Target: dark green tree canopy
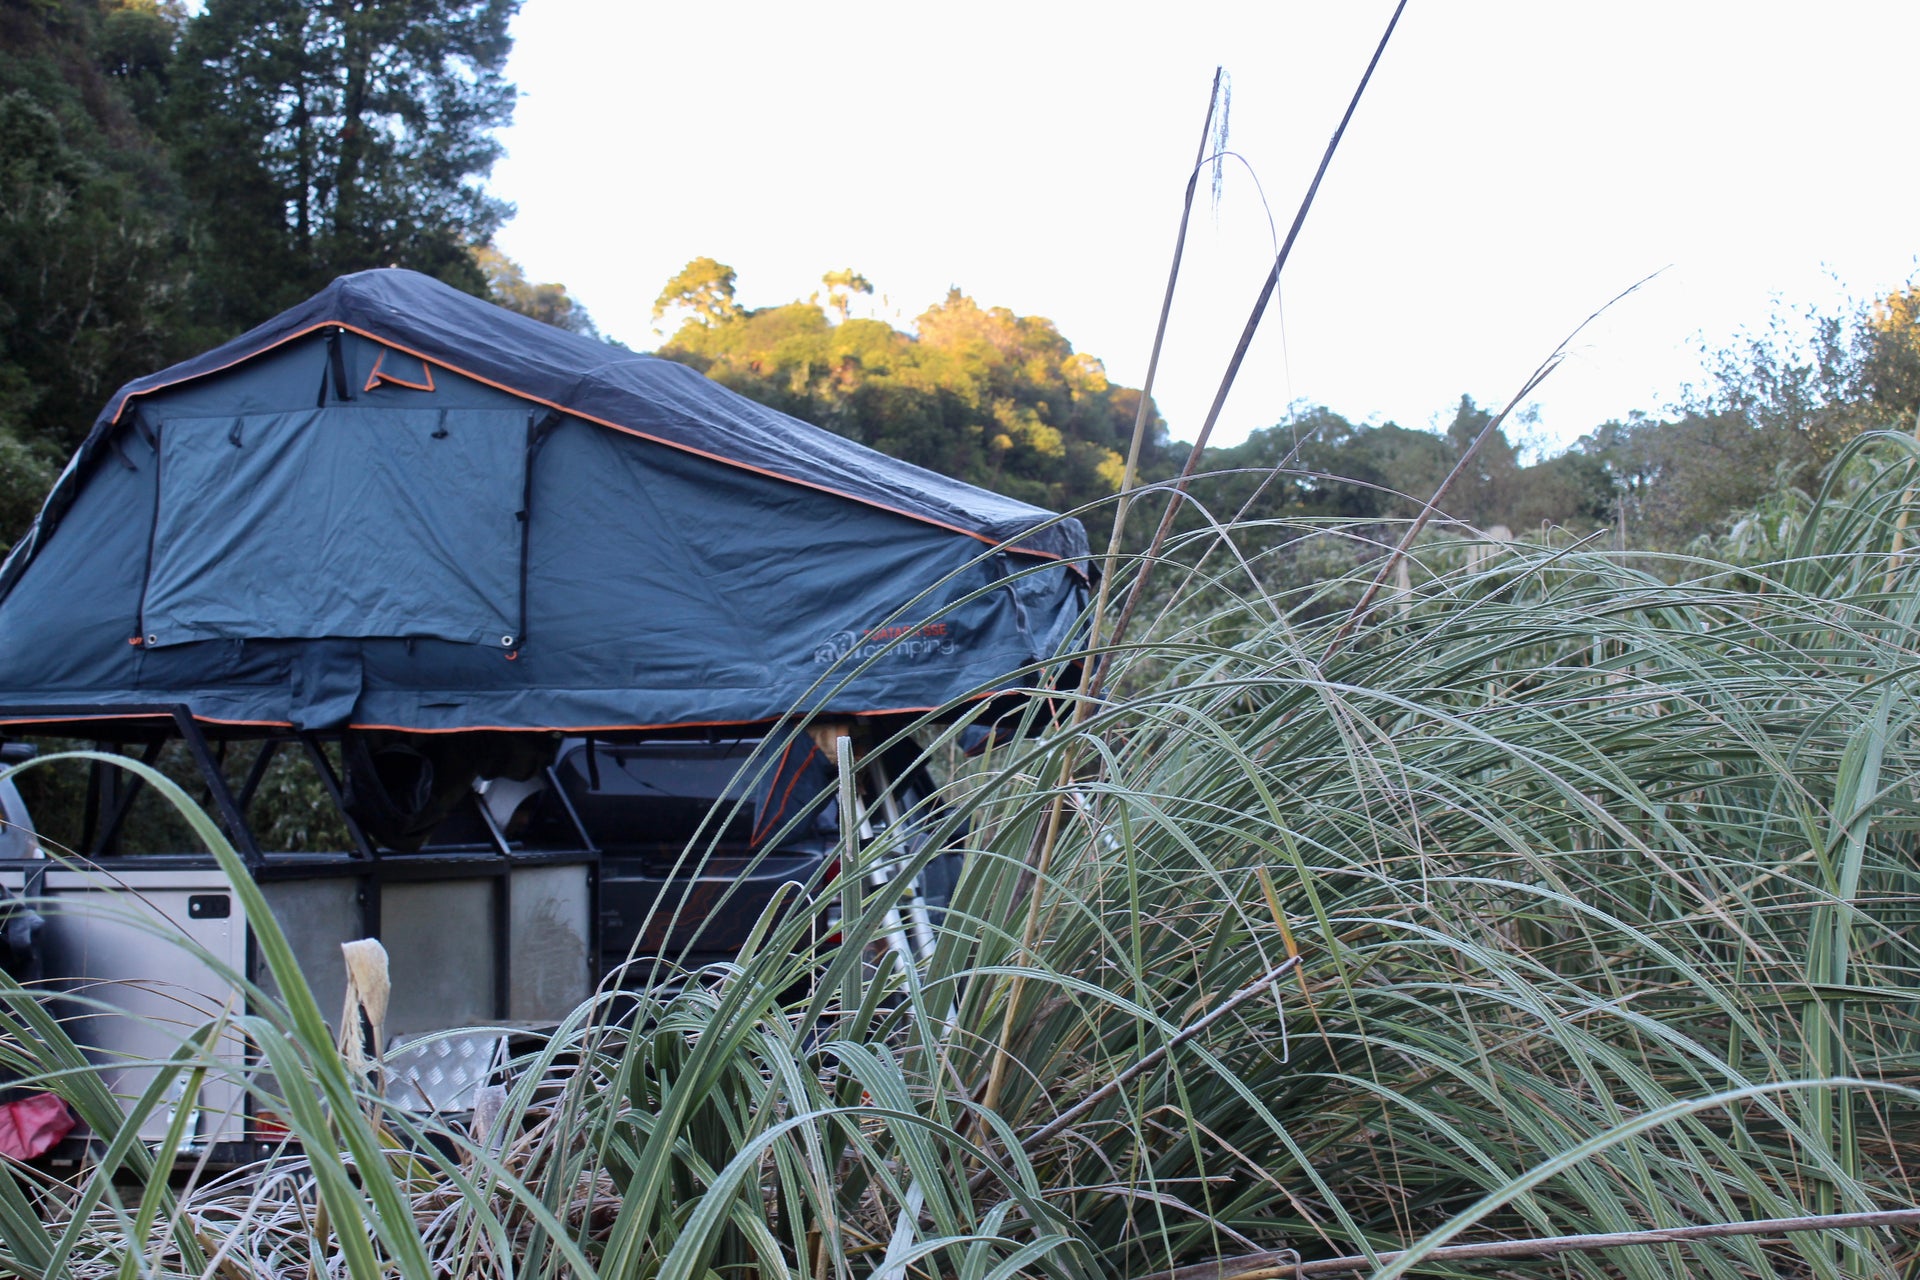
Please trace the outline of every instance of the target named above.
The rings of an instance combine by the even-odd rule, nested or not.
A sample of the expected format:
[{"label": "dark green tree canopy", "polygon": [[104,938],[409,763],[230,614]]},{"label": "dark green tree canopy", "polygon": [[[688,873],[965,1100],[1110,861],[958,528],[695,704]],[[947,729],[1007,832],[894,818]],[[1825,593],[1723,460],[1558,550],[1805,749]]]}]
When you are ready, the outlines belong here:
[{"label": "dark green tree canopy", "polygon": [[[1393,423],[1357,425],[1323,406],[1304,406],[1287,423],[1255,432],[1243,444],[1208,451],[1206,462],[1209,471],[1227,472],[1204,488],[1217,519],[1307,516],[1348,520],[1409,520],[1417,516],[1494,415],[1463,395],[1445,432],[1409,429]],[[1519,533],[1547,524],[1586,530],[1607,520],[1612,510],[1612,484],[1604,466],[1596,459],[1572,453],[1525,464],[1502,428],[1493,430],[1440,504],[1443,516],[1484,530],[1503,525]]]},{"label": "dark green tree canopy", "polygon": [[24,527],[68,452],[77,443],[105,395],[121,381],[182,355],[180,285],[189,251],[179,223],[178,187],[162,149],[143,125],[138,107],[160,95],[178,17],[173,6],[153,1],[45,0],[34,5],[0,4],[0,548]]},{"label": "dark green tree canopy", "polygon": [[516,94],[503,75],[517,0],[212,0],[188,25],[177,57],[168,115],[183,176],[205,231],[220,250],[207,286],[213,308],[252,319],[271,313],[342,273],[378,266],[408,265],[480,294],[486,286],[468,248],[487,241],[512,210],[479,185],[502,150],[493,132],[510,121]]}]

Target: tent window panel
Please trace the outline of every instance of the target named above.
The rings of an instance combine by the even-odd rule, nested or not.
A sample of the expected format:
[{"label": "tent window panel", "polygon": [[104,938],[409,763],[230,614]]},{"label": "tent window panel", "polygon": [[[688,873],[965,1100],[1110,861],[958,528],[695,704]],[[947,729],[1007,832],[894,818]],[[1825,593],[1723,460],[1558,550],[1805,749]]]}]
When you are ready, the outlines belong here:
[{"label": "tent window panel", "polygon": [[387,385],[418,391],[431,392],[435,390],[432,368],[423,358],[394,352],[389,348],[381,347],[362,392],[371,392],[382,386]]},{"label": "tent window panel", "polygon": [[210,638],[425,637],[513,648],[520,623],[527,415],[523,412],[331,406],[300,412],[167,420],[160,428],[159,496],[141,619],[145,643],[161,645]]}]

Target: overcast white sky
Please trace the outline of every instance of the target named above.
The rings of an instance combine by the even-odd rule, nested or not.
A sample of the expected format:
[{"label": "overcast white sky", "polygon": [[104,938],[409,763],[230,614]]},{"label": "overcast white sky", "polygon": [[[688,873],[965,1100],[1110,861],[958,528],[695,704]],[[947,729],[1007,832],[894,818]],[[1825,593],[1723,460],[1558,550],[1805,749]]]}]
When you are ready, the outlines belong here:
[{"label": "overcast white sky", "polygon": [[[1184,187],[1216,63],[1232,77],[1231,146],[1249,162],[1283,232],[1392,8],[1391,0],[1120,4],[1024,2],[642,5],[622,0],[524,0],[509,75],[525,93],[491,185],[520,208],[498,241],[534,278],[563,281],[609,333],[639,350],[656,346],[649,310],[663,283],[692,257],[709,254],[737,268],[742,302],[757,307],[808,295],[826,269],[853,266],[872,280],[901,328],[955,283],[984,304],[1050,317],[1069,340],[1131,386],[1143,379]],[[1327,178],[1218,431],[1223,443],[1285,418],[1291,399],[1324,403],[1350,417],[1428,426],[1464,393],[1499,404],[1582,318],[1639,277],[1667,270],[1583,335],[1570,362],[1538,393],[1540,443],[1557,446],[1630,409],[1660,410],[1699,369],[1696,347],[1765,324],[1776,302],[1830,304],[1903,285],[1920,255],[1920,168],[1914,158],[1920,4],[1746,0],[1412,0]],[[1230,169],[1220,210],[1198,207],[1155,396],[1177,437],[1196,432],[1273,252],[1267,213],[1246,168]]]}]

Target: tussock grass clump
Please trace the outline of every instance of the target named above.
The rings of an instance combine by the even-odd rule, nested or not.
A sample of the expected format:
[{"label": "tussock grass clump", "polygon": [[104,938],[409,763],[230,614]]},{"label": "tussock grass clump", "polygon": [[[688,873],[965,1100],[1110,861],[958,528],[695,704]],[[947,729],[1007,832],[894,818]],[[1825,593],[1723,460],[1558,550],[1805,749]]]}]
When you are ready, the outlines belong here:
[{"label": "tussock grass clump", "polygon": [[[1378,561],[1329,582],[1265,583],[1261,556],[1218,555],[1210,534],[1167,552],[1193,571],[1147,635],[1110,654],[1108,696],[1071,729],[1003,741],[958,771],[930,822],[971,856],[928,962],[903,970],[886,949],[883,894],[855,901],[841,948],[814,952],[809,920],[768,918],[740,961],[649,992],[597,996],[523,1063],[483,1126],[446,1126],[437,1144],[407,1115],[365,1111],[283,949],[266,945],[285,1008],[256,993],[246,1031],[266,1046],[303,1151],[261,1174],[123,1201],[104,1178],[80,1190],[20,1169],[0,1183],[1,1265],[32,1274],[740,1277],[1146,1275],[1195,1261],[1290,1248],[1311,1259],[1414,1248],[1375,1275],[1883,1277],[1917,1266],[1920,1236],[1884,1227],[1714,1239],[1481,1263],[1416,1256],[1441,1244],[1911,1207],[1920,1185],[1920,745],[1915,742],[1920,560],[1895,548],[1915,486],[1911,446],[1874,440],[1871,482],[1814,501],[1790,557],[1755,566],[1504,543],[1469,556],[1454,535],[1415,543],[1405,581],[1352,618]],[[8,1054],[95,1113],[112,1106],[27,992],[6,993]],[[1066,816],[1043,876],[1034,859],[1056,799]],[[1263,528],[1262,546],[1326,534],[1305,524]],[[927,725],[928,751],[944,754],[958,728]],[[131,1143],[108,1154],[138,1174],[146,1155]],[[204,1070],[190,1034],[173,1071]],[[1003,1053],[995,1107],[981,1106]]]}]

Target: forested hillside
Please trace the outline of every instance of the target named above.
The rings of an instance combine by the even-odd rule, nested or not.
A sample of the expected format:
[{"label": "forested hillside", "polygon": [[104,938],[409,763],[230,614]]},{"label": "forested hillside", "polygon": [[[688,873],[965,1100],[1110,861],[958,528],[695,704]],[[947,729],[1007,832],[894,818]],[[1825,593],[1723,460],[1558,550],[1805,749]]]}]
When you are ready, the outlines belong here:
[{"label": "forested hillside", "polygon": [[[736,272],[713,258],[698,258],[666,285],[655,308],[656,319],[673,313],[682,323],[660,354],[689,364],[748,396],[904,459],[1041,505],[1068,508],[1118,491],[1141,392],[1111,383],[1099,358],[1075,350],[1049,320],[982,305],[956,288],[918,316],[911,336],[880,320],[852,317],[852,298],[873,292],[870,282],[850,269],[825,273],[823,295],[751,311],[736,302]],[[1144,457],[1149,468],[1157,465],[1166,447],[1166,425],[1150,407]]]},{"label": "forested hillside", "polygon": [[[828,272],[811,297],[753,310],[737,302],[737,273],[725,263],[702,256],[664,286],[654,314],[680,322],[660,354],[687,363],[751,397],[901,457],[1029,500],[1063,509],[1099,500],[1117,490],[1140,392],[1110,383],[1101,360],[1076,350],[1049,320],[982,306],[958,290],[918,315],[912,334],[853,314],[856,299],[873,287],[852,269]],[[1910,289],[1838,314],[1776,317],[1771,327],[1707,358],[1705,383],[1662,416],[1642,412],[1596,426],[1566,450],[1530,459],[1504,423],[1493,429],[1445,493],[1442,514],[1484,530],[1502,525],[1518,537],[1556,526],[1583,535],[1604,528],[1633,547],[1683,549],[1778,489],[1810,486],[1845,443],[1867,429],[1912,428],[1920,399],[1920,291]],[[1414,517],[1495,415],[1463,395],[1441,431],[1351,421],[1328,406],[1299,405],[1288,419],[1205,454],[1196,494],[1213,519],[1310,517],[1387,521]],[[1149,480],[1175,476],[1190,449],[1150,410],[1141,471]]]},{"label": "forested hillside", "polygon": [[[1607,528],[1615,542],[1634,549],[1683,550],[1724,535],[1756,506],[1779,494],[1802,501],[1849,442],[1871,430],[1920,431],[1920,288],[1909,287],[1838,312],[1786,314],[1705,358],[1704,381],[1662,416],[1641,412],[1599,425],[1558,454],[1526,462],[1503,428],[1495,428],[1443,496],[1443,514],[1483,530],[1501,526],[1522,538],[1555,526],[1580,535]],[[1206,468],[1225,473],[1202,487],[1216,518],[1270,519],[1302,516],[1384,521],[1413,518],[1493,417],[1488,410],[1463,396],[1443,433],[1409,430],[1393,423],[1357,425],[1324,407],[1309,407],[1237,445],[1209,451]]]}]

